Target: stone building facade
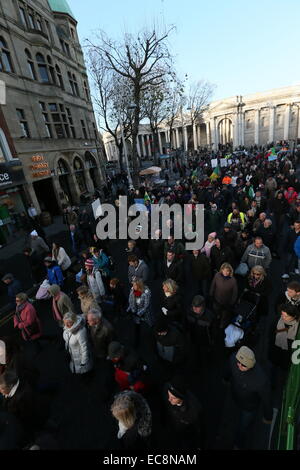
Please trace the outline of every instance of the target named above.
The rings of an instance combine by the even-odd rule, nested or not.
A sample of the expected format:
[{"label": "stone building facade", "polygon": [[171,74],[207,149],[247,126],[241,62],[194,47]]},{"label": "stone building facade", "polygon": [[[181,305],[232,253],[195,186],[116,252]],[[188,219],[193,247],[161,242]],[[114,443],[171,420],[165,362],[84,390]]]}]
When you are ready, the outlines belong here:
[{"label": "stone building facade", "polygon": [[[77,21],[65,0],[11,0],[0,2],[0,80],[5,83],[6,93],[6,102],[0,106],[0,164],[3,172],[9,175],[9,182],[0,183],[0,220],[5,220],[1,214],[1,206],[6,206],[10,214],[24,211],[32,202],[39,212],[48,211],[57,215],[65,205],[79,203],[81,194],[90,194],[102,187],[105,182],[104,157],[105,153],[102,139],[97,129],[90,94],[88,79],[83,55],[77,33]],[[13,170],[17,167],[23,176],[14,185]]]},{"label": "stone building facade", "polygon": [[[289,141],[292,146],[297,143],[300,136],[300,116],[299,112],[300,102],[300,85],[285,87],[264,92],[228,98],[210,103],[208,110],[203,114],[201,122],[192,127],[188,112],[178,117],[175,121],[171,139],[170,130],[161,125],[159,136],[159,154],[168,153],[169,149],[184,149],[185,151],[196,150],[201,147],[205,147],[216,150],[220,144],[232,144],[233,148],[240,146],[264,145],[281,140]],[[140,128],[137,148],[141,158],[149,158],[153,153],[153,137],[148,125],[141,125]],[[108,160],[116,160],[118,154],[112,138],[106,133],[104,139]]]}]

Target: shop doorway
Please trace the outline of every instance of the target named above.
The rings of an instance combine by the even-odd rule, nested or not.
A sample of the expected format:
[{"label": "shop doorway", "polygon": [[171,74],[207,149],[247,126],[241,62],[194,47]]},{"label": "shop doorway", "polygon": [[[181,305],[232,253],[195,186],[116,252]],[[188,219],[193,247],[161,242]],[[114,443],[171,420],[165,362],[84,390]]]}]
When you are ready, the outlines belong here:
[{"label": "shop doorway", "polygon": [[60,214],[60,210],[57,201],[56,195],[53,186],[52,178],[48,178],[40,181],[34,182],[33,185],[34,189],[42,211],[49,211],[52,216]]}]

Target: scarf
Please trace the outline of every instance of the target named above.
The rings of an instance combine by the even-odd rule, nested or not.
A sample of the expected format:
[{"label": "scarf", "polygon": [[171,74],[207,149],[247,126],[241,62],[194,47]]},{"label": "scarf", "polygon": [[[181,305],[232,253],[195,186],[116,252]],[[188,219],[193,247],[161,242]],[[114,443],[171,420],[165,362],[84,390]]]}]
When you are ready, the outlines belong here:
[{"label": "scarf", "polygon": [[[299,323],[297,320],[293,320],[290,322],[284,322],[282,318],[280,318],[277,324],[277,329],[276,336],[275,345],[284,350],[288,350],[288,340],[294,340],[297,334]],[[285,331],[286,329],[287,327],[287,331]]]},{"label": "scarf", "polygon": [[285,295],[289,303],[291,303],[291,304],[296,306],[300,305],[300,296],[298,299],[294,299],[290,297],[289,296],[287,291],[286,290]]},{"label": "scarf", "polygon": [[141,291],[135,290],[133,292],[135,297],[141,297],[142,293]]},{"label": "scarf", "polygon": [[55,297],[53,297],[52,303],[52,307],[54,315],[56,319],[56,320],[60,321],[62,320],[62,316],[59,310],[57,305],[57,301],[60,299],[61,295],[61,293],[60,293]]},{"label": "scarf", "polygon": [[25,307],[27,303],[28,302],[25,302],[21,304],[16,306],[16,313],[18,313],[22,312],[22,311]]},{"label": "scarf", "polygon": [[203,254],[204,252],[209,259],[210,256],[211,249],[215,244],[215,240],[211,241],[213,242],[206,241],[206,242],[203,249],[201,251]]},{"label": "scarf", "polygon": [[258,279],[250,277],[249,280],[249,284],[250,286],[255,288],[258,285],[262,282],[262,279]]}]

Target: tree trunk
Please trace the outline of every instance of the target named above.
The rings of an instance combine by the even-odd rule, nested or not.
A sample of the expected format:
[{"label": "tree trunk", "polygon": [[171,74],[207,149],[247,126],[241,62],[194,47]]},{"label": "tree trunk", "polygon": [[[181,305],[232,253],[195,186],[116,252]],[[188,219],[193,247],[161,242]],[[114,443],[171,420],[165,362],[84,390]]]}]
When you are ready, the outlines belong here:
[{"label": "tree trunk", "polygon": [[132,155],[133,173],[132,178],[134,187],[138,189],[139,183],[139,177],[140,163],[137,150],[137,138],[139,129],[140,113],[140,95],[139,91],[136,91],[135,96],[135,104],[136,106],[134,112],[134,119],[132,133]]}]

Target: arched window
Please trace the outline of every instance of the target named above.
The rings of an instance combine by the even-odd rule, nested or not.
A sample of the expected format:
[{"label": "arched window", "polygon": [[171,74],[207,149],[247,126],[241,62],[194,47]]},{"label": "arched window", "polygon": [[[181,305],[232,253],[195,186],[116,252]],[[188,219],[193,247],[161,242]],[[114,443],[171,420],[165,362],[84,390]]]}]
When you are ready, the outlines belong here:
[{"label": "arched window", "polygon": [[36,58],[38,65],[39,72],[41,80],[45,83],[49,83],[50,82],[49,77],[49,75],[46,62],[45,61],[44,57],[42,54],[38,53],[37,55],[36,53]]},{"label": "arched window", "polygon": [[77,81],[75,74],[71,74],[71,72],[68,72],[68,76],[71,89],[73,95],[75,96],[79,96],[79,91]]},{"label": "arched window", "polygon": [[27,61],[29,74],[31,79],[36,80],[36,74],[33,59],[32,61],[32,57],[29,51],[30,50],[25,49],[25,53],[27,57]]},{"label": "arched window", "polygon": [[57,166],[57,169],[58,175],[62,175],[69,174],[69,170],[67,165],[65,161],[63,159],[59,159]]},{"label": "arched window", "polygon": [[60,68],[57,64],[55,68],[56,69],[56,73],[60,87],[64,90],[64,85],[62,76]]},{"label": "arched window", "polygon": [[10,53],[5,40],[1,36],[0,38],[0,71],[7,72],[13,72],[13,68]]},{"label": "arched window", "polygon": [[55,70],[52,64],[52,60],[50,56],[48,54],[47,58],[48,66],[51,79],[51,82],[55,84],[56,84],[56,81]]},{"label": "arched window", "polygon": [[74,160],[73,166],[74,166],[75,171],[80,171],[84,169],[83,166],[82,162],[77,156]]}]

